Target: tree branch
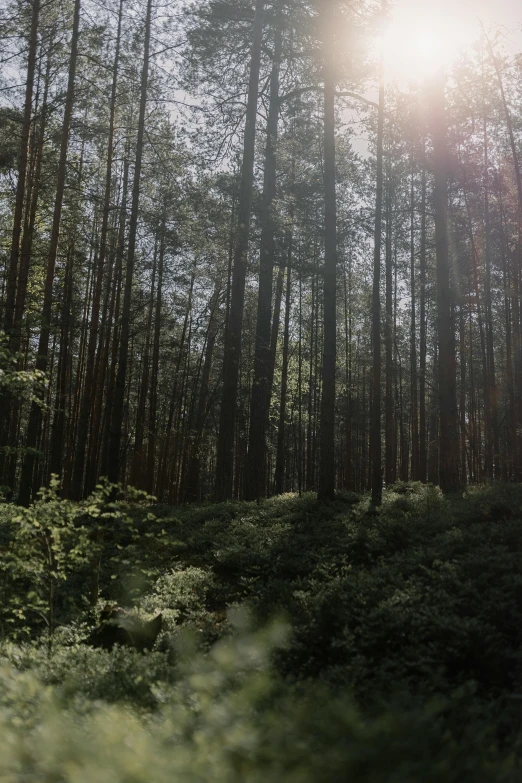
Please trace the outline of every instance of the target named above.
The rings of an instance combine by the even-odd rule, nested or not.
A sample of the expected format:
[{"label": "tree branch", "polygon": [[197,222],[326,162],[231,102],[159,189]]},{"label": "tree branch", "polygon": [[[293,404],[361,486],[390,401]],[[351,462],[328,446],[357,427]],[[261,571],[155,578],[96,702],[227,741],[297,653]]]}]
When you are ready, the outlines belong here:
[{"label": "tree branch", "polygon": [[[280,97],[280,104],[281,104],[291,99],[299,96],[307,92],[311,92],[315,91],[323,93],[324,89],[321,85],[311,85],[297,89],[290,92]],[[349,91],[344,91],[342,92],[336,92],[334,97],[350,97],[365,104],[373,108],[379,108],[378,103],[370,100],[356,93]]]}]

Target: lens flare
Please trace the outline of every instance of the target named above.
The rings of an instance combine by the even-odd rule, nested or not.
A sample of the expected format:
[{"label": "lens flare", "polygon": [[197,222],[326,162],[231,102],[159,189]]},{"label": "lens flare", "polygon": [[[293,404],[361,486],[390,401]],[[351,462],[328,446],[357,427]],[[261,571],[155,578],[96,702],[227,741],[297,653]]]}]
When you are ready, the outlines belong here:
[{"label": "lens flare", "polygon": [[422,13],[408,2],[396,6],[386,30],[376,43],[376,47],[383,58],[386,76],[390,80],[412,82],[420,81],[430,76],[442,67],[446,66],[479,35],[479,21],[471,14],[465,14],[456,10],[453,14],[447,9],[443,12]]}]

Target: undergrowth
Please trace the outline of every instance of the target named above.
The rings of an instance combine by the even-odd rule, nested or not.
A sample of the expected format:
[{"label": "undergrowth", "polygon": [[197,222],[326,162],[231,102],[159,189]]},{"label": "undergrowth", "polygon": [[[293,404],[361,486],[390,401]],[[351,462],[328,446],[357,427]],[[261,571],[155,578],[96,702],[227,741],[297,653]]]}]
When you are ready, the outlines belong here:
[{"label": "undergrowth", "polygon": [[[94,497],[80,506],[61,501],[54,486],[29,513],[5,504],[0,511],[2,641],[0,645],[0,781],[234,781],[331,782],[520,781],[522,678],[522,488],[512,484],[469,489],[463,497],[443,498],[437,488],[411,483],[389,487],[377,512],[366,499],[342,492],[333,504],[320,505],[314,496],[284,496],[257,504],[240,503],[171,508],[134,495],[114,502],[109,487],[100,487]],[[126,604],[148,619],[161,610],[165,626],[154,650],[146,656],[129,649],[95,650],[82,644],[106,599]],[[100,599],[93,604],[93,573]]]}]

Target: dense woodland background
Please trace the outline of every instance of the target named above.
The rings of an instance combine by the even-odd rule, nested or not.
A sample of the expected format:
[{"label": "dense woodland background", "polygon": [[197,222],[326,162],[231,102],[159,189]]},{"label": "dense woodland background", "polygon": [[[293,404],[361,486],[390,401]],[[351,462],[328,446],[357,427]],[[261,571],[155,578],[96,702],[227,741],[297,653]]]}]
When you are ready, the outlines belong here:
[{"label": "dense woodland background", "polygon": [[0,13],[0,268],[2,328],[1,480],[5,494],[26,506],[54,472],[61,477],[64,497],[85,498],[101,476],[143,489],[170,503],[207,499],[258,498],[275,493],[316,490],[327,500],[336,488],[370,491],[378,503],[383,485],[410,479],[438,483],[447,491],[491,479],[517,481],[522,477],[521,228],[521,58],[504,53],[502,35],[486,29],[447,71],[423,83],[398,86],[386,79],[375,42],[386,23],[387,3],[304,0],[200,0],[192,2],[36,0],[3,3]]}]

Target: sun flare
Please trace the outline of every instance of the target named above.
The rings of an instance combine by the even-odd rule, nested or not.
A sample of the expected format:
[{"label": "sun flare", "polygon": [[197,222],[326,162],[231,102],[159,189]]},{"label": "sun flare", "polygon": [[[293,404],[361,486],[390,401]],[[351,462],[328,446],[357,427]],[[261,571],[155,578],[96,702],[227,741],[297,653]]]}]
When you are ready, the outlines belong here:
[{"label": "sun flare", "polygon": [[378,50],[382,53],[386,78],[395,81],[420,81],[431,75],[442,67],[446,66],[471,43],[478,33],[478,23],[472,16],[443,7],[437,12],[425,13],[407,1],[396,6],[385,31],[378,41]]}]

